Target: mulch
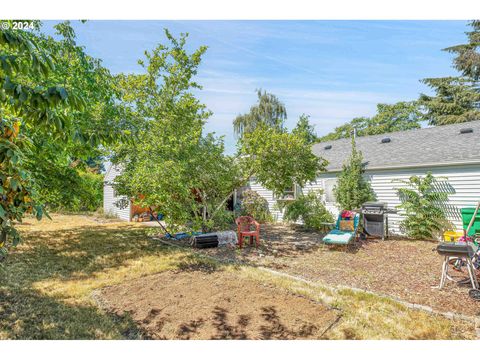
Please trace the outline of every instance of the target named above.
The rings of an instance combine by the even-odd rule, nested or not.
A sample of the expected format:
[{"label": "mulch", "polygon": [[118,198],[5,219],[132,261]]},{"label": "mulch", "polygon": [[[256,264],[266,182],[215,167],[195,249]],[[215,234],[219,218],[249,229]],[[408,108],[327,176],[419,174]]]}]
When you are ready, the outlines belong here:
[{"label": "mulch", "polygon": [[[293,227],[277,224],[271,225],[262,225],[261,232],[262,245],[258,248],[247,246],[241,250],[224,247],[209,249],[196,249],[194,250],[217,258],[223,261],[236,261],[254,266],[263,266],[314,281],[320,281],[329,285],[354,287],[385,295],[396,297],[408,302],[429,306],[438,311],[480,316],[480,302],[472,300],[468,295],[469,286],[448,282],[444,289],[439,290],[438,286],[440,278],[442,257],[435,251],[437,243],[433,242],[401,239],[379,240],[371,239],[359,242],[354,249],[334,248],[321,244],[322,233],[306,231],[299,226]],[[456,273],[454,277],[458,280],[466,277],[466,273]]]}]

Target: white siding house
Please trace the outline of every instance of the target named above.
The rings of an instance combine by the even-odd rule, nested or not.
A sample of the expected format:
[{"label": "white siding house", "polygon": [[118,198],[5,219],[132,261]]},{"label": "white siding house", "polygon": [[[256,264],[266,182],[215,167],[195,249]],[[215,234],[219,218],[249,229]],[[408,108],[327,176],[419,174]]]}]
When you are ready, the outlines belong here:
[{"label": "white siding house", "polygon": [[[449,197],[447,214],[449,218],[457,227],[461,229],[460,207],[474,207],[480,200],[480,120],[466,123],[405,131],[379,135],[360,137],[356,139],[357,149],[363,153],[366,169],[366,175],[379,202],[386,202],[391,209],[401,203],[395,190],[402,185],[401,180],[406,180],[413,175],[424,175],[429,171],[453,192]],[[327,208],[336,216],[339,211],[332,191],[338,174],[345,160],[349,157],[351,150],[350,138],[314,144],[313,151],[316,155],[328,160],[327,171],[319,175],[315,181],[298,190],[305,193],[313,189],[323,189]],[[249,187],[267,199],[271,212],[278,221],[282,221],[282,213],[276,209],[273,193],[252,180]],[[389,214],[389,228],[392,233],[400,233],[399,224],[402,218],[399,214]]]},{"label": "white siding house", "polygon": [[[108,167],[104,177],[104,192],[103,206],[105,214],[108,214],[116,216],[120,219],[127,221],[131,221],[131,203],[126,197],[122,196],[117,196],[114,189],[113,190],[112,184],[117,176],[121,173],[120,169],[111,164]],[[126,207],[122,207],[120,206],[122,202],[126,204]]]}]

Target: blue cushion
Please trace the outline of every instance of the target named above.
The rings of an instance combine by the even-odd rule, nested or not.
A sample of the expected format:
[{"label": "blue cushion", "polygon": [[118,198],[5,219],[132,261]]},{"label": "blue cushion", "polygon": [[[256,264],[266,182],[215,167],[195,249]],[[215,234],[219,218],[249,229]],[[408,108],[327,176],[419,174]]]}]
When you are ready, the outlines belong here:
[{"label": "blue cushion", "polygon": [[348,244],[352,239],[355,233],[351,232],[344,232],[337,230],[333,230],[322,239],[324,243],[331,244]]}]

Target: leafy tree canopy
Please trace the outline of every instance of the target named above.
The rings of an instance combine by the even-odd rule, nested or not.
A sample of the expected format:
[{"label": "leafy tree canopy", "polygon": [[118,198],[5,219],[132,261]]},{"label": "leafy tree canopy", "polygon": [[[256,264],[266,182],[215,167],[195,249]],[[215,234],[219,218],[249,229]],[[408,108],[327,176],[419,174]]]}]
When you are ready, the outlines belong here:
[{"label": "leafy tree canopy", "polygon": [[361,117],[355,118],[350,122],[338,127],[331,133],[319,139],[325,141],[351,137],[355,128],[357,136],[375,135],[397,131],[409,130],[411,129],[420,128],[421,113],[418,106],[417,102],[400,102],[393,104],[377,104],[377,114],[372,117]]},{"label": "leafy tree canopy", "polygon": [[235,135],[236,134],[241,137],[243,134],[253,132],[259,125],[263,124],[275,128],[280,131],[284,131],[284,123],[287,117],[286,109],[284,105],[276,96],[261,90],[257,90],[258,102],[250,108],[249,112],[245,114],[237,116],[233,122]]},{"label": "leafy tree canopy", "polygon": [[201,47],[190,53],[185,49],[187,34],[181,34],[178,40],[166,30],[167,44],[160,44],[151,52],[145,52],[146,60],[140,62],[146,72],[136,75],[121,75],[118,82],[122,93],[122,101],[127,103],[132,118],[136,118],[141,129],[135,142],[123,143],[116,147],[112,161],[122,166],[124,173],[117,178],[114,185],[118,192],[145,206],[155,206],[171,227],[185,224],[196,229],[208,230],[216,226],[215,221],[224,210],[226,202],[235,189],[246,184],[253,174],[264,185],[279,193],[295,182],[302,184],[315,178],[317,171],[321,170],[322,162],[311,153],[310,146],[300,137],[283,131],[284,108],[275,96],[258,91],[259,103],[252,108],[252,118],[262,119],[253,125],[249,121],[247,127],[241,125],[242,133],[236,156],[225,156],[223,139],[202,132],[210,113],[192,94],[192,89],[201,87],[193,80],[206,47]]},{"label": "leafy tree canopy", "polygon": [[311,124],[310,124],[308,115],[302,114],[299,119],[295,127],[292,131],[292,133],[301,137],[309,144],[312,144],[318,141],[318,138],[315,131],[315,126]]},{"label": "leafy tree canopy", "polygon": [[59,41],[43,34],[40,22],[35,22],[35,31],[13,30],[0,30],[0,96],[1,144],[0,148],[1,186],[0,213],[2,238],[11,237],[14,243],[18,242],[19,236],[13,225],[13,221],[21,221],[26,212],[33,212],[40,219],[44,212],[43,204],[50,198],[50,191],[61,189],[63,196],[69,197],[80,183],[81,173],[72,169],[88,159],[100,156],[100,146],[105,146],[125,134],[125,124],[120,121],[119,107],[115,98],[113,78],[99,61],[88,56],[82,48],[76,45],[73,29],[67,21],[56,25]]},{"label": "leafy tree canopy", "polygon": [[244,137],[239,141],[240,152],[243,156],[240,161],[248,171],[248,175],[255,176],[256,180],[268,189],[272,190],[276,195],[281,195],[285,189],[290,188],[295,184],[302,187],[309,181],[315,180],[318,172],[324,170],[327,162],[313,154],[311,149],[311,145],[305,142],[304,138],[296,134],[278,131],[277,129],[263,125],[258,127],[255,131],[244,135]]}]

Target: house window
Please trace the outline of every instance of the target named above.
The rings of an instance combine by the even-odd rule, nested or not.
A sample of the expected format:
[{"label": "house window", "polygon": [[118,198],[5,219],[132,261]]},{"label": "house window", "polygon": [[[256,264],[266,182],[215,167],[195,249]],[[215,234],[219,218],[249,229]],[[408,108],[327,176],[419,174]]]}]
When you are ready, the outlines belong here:
[{"label": "house window", "polygon": [[328,203],[336,203],[336,200],[334,192],[334,188],[337,182],[337,179],[327,179],[325,180],[324,181],[324,188],[325,202]]},{"label": "house window", "polygon": [[297,186],[296,185],[292,185],[294,186],[288,188],[284,191],[282,196],[277,199],[279,200],[294,200],[296,199],[297,189],[296,190]]}]

